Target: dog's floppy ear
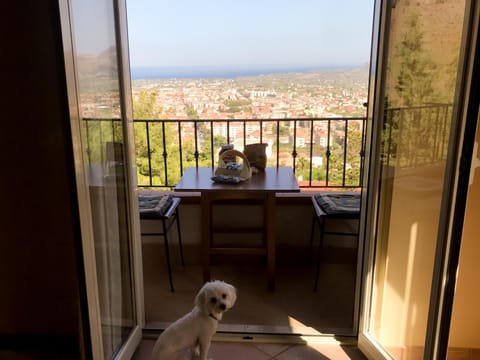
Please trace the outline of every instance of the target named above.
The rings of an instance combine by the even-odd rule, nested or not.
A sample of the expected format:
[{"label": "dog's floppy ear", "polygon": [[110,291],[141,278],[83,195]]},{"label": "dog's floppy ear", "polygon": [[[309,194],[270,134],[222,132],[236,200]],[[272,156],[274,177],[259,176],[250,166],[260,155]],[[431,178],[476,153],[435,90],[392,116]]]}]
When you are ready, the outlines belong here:
[{"label": "dog's floppy ear", "polygon": [[231,307],[236,302],[237,294],[237,289],[233,286],[229,284],[227,284],[230,290],[230,302],[229,306]]},{"label": "dog's floppy ear", "polygon": [[195,304],[198,308],[203,309],[206,302],[206,295],[205,286],[203,286],[200,290],[196,296],[195,300]]}]

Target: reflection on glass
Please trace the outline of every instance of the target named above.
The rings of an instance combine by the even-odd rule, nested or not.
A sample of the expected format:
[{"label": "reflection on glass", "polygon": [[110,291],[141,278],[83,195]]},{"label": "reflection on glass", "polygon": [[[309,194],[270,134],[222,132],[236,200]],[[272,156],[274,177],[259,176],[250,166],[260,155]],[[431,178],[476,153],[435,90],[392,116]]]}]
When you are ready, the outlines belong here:
[{"label": "reflection on glass", "polygon": [[104,354],[106,359],[112,358],[129,335],[134,323],[130,254],[128,231],[125,172],[123,152],[123,126],[120,111],[120,98],[118,74],[117,53],[115,42],[113,3],[108,0],[74,0],[72,4],[76,59],[78,79],[82,128],[82,143],[87,163],[95,247],[95,256],[99,293]]},{"label": "reflection on glass", "polygon": [[383,121],[381,190],[379,207],[372,310],[369,330],[396,359],[417,359],[423,356],[438,226],[443,189],[445,165],[448,156],[449,134],[452,118],[452,107],[465,3],[457,0],[419,1],[397,0],[394,4],[389,35],[388,66],[386,80],[385,112]]}]

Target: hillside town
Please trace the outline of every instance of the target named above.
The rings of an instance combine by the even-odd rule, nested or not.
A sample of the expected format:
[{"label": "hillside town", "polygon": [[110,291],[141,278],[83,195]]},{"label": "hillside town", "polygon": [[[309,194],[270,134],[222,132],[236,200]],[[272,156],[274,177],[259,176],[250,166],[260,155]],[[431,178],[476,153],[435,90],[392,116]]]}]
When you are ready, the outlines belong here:
[{"label": "hillside town", "polygon": [[[338,166],[340,172],[359,167],[362,135],[364,131],[366,109],[364,105],[368,95],[368,66],[315,72],[273,74],[230,78],[132,80],[132,95],[138,159],[144,159],[142,154],[151,152],[146,148],[147,144],[158,145],[153,139],[156,135],[148,132],[147,125],[153,121],[166,121],[177,124],[169,142],[170,146],[187,148],[187,144],[197,144],[199,152],[210,151],[210,139],[215,142],[212,151],[216,154],[221,143],[230,143],[241,152],[244,145],[259,142],[267,143],[266,153],[270,165],[290,166],[297,160],[302,168],[297,169],[298,181],[302,180],[303,173],[309,170],[309,163],[316,169],[328,170],[327,157],[330,157],[330,173]],[[90,91],[82,93],[83,118],[91,120],[92,131],[99,119],[115,119],[119,117],[118,108],[112,101],[116,101],[115,90],[106,91],[104,84],[104,91]],[[150,131],[160,132],[161,127],[151,126]],[[168,152],[172,156],[178,150]],[[357,179],[358,175],[356,170],[353,176]]]},{"label": "hillside town", "polygon": [[163,111],[162,118],[176,120],[195,118],[205,120],[240,119],[276,119],[338,117],[361,117],[366,113],[363,104],[367,101],[368,69],[366,65],[362,67],[313,72],[273,74],[234,78],[190,79],[134,80],[132,84],[133,100],[139,100],[142,92],[155,92],[157,103]]}]

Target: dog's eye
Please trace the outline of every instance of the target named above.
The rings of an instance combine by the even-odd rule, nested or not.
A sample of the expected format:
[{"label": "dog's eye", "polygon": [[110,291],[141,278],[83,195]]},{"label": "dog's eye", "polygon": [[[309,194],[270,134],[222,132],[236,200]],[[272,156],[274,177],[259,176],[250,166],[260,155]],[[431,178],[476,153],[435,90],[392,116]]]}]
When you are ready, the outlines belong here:
[{"label": "dog's eye", "polygon": [[214,297],[212,297],[210,301],[213,305],[214,304],[216,303],[216,298]]},{"label": "dog's eye", "polygon": [[226,294],[222,294],[222,298],[225,299],[226,299]]}]

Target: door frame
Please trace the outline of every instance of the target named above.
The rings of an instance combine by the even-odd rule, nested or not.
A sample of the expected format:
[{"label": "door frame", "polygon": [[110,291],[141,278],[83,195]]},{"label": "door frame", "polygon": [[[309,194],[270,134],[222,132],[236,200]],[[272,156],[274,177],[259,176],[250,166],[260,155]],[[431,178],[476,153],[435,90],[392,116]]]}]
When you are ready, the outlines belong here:
[{"label": "door frame", "polygon": [[[58,0],[59,5],[66,77],[73,151],[82,241],[83,261],[88,308],[88,314],[91,346],[93,359],[104,359],[104,354],[96,262],[95,257],[93,225],[86,164],[82,148],[79,97],[74,51],[74,40],[72,32],[71,1]],[[132,216],[138,213],[138,202],[136,194],[136,175],[135,162],[132,156],[134,152],[133,133],[133,115],[131,98],[127,30],[126,4],[124,0],[112,0],[114,14],[117,54],[117,59],[119,71],[118,75],[120,91],[121,114],[123,121],[123,130],[125,142],[124,149],[126,165],[126,177],[129,239],[131,248],[131,261],[133,274],[131,274],[134,296],[134,324],[129,336],[115,355],[115,359],[130,359],[142,339],[142,330],[145,324],[143,279],[140,234],[140,224],[138,216]]]},{"label": "door frame", "polygon": [[128,213],[130,236],[129,236],[132,252],[131,257],[133,274],[131,274],[135,301],[134,305],[136,314],[136,325],[129,338],[117,354],[116,359],[123,360],[131,359],[142,338],[142,330],[145,324],[142,250],[141,243],[141,236],[138,199],[137,192],[137,175],[135,158],[133,108],[131,88],[127,19],[126,4],[126,0],[113,0],[115,14],[116,38],[118,52],[117,53],[117,59],[119,66],[119,73],[120,93],[122,117],[125,120],[123,130],[124,130],[125,154],[127,177],[126,181],[128,190],[127,193]]},{"label": "door frame", "polygon": [[444,213],[440,214],[445,221],[439,225],[439,234],[436,251],[436,260],[433,276],[430,300],[430,307],[425,347],[425,356],[434,359],[447,357],[448,343],[458,267],[470,176],[473,152],[478,122],[480,91],[476,86],[480,81],[480,40],[479,36],[480,22],[480,3],[476,1],[467,1],[461,51],[465,55],[459,60],[458,71],[459,75],[457,85],[454,111],[459,121],[452,131],[452,137],[450,143],[457,155],[446,167],[452,169],[452,176],[445,179],[445,187],[448,191],[448,197],[444,196],[442,206]]},{"label": "door frame", "polygon": [[370,214],[377,214],[379,198],[379,192],[375,191],[381,171],[379,159],[380,151],[382,122],[373,120],[376,118],[375,114],[382,114],[384,110],[383,92],[386,67],[384,63],[388,49],[387,37],[390,11],[387,11],[389,0],[375,0],[372,31],[371,55],[367,116],[367,131],[365,165],[365,175],[362,187],[363,198],[361,204],[361,213],[365,215],[360,228],[360,241],[363,245],[364,252],[363,259],[363,268],[361,274],[362,283],[360,308],[359,327],[357,343],[360,350],[370,359],[392,359],[366,330],[369,324],[367,315],[371,311],[373,274],[370,270],[374,262],[375,248],[374,236],[377,225],[377,217]]}]

